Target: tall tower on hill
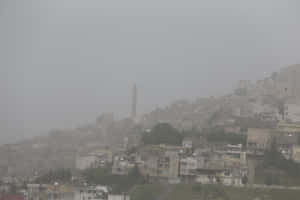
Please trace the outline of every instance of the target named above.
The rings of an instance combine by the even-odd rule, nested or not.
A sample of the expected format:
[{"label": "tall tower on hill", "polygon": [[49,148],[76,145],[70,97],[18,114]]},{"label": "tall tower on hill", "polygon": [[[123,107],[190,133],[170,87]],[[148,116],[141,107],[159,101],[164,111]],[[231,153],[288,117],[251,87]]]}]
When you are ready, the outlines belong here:
[{"label": "tall tower on hill", "polygon": [[292,85],[293,89],[293,97],[296,98],[297,98],[298,95],[297,94],[298,83],[296,82],[298,82],[297,79],[298,79],[297,72],[298,71],[294,70],[293,75],[293,81]]},{"label": "tall tower on hill", "polygon": [[132,119],[135,119],[137,114],[137,88],[136,84],[134,84],[132,92],[132,106],[131,115]]}]

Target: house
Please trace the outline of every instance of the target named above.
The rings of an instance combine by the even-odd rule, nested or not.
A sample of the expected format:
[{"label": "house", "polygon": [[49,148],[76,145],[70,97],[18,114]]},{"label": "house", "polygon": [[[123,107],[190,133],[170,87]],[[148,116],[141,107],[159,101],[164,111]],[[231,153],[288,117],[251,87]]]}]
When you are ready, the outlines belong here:
[{"label": "house", "polygon": [[47,186],[44,184],[27,184],[27,186],[28,198],[30,199],[32,198],[33,200],[38,199],[38,198],[43,196],[42,192],[46,190]]},{"label": "house", "polygon": [[179,162],[179,158],[177,154],[169,152],[168,153],[164,153],[164,154],[158,157],[152,157],[146,161],[147,175],[149,175],[151,177],[172,178],[174,178],[178,177]]},{"label": "house", "polygon": [[179,174],[179,158],[178,151],[168,150],[164,149],[159,146],[153,146],[151,147],[146,147],[149,148],[143,151],[145,152],[141,152],[141,160],[142,158],[144,164],[140,166],[140,170],[143,175],[151,177],[162,178],[177,178]]},{"label": "house", "polygon": [[298,144],[298,136],[294,134],[280,134],[275,137],[276,139],[276,143],[279,151],[288,159],[290,159],[292,155],[292,148]]},{"label": "house", "polygon": [[238,88],[246,89],[250,89],[252,85],[252,84],[251,80],[240,80],[238,83]]},{"label": "house", "polygon": [[138,146],[141,144],[142,136],[139,134],[129,134],[128,136],[123,138],[123,148],[127,150]]},{"label": "house", "polygon": [[0,184],[0,191],[3,192],[9,192],[11,188],[11,185],[9,184],[4,183]]},{"label": "house", "polygon": [[173,151],[176,152],[174,151],[178,152],[183,149],[181,146],[176,146],[170,145],[160,144],[159,147],[161,150],[166,151]]},{"label": "house", "polygon": [[[220,183],[228,185],[241,185],[241,181],[244,175],[248,173],[247,163],[246,158],[246,152],[243,152],[239,147],[239,154],[227,154],[226,151],[219,152],[214,150],[208,151],[204,151],[203,153],[199,153],[195,156],[194,160],[190,158],[188,159],[182,159],[181,164],[185,162],[190,164],[190,168],[194,168],[189,171],[193,173],[191,174],[195,177],[195,181],[200,183],[207,184],[213,184]],[[180,169],[180,173],[186,173],[190,172],[186,169],[189,164],[183,164]],[[197,163],[198,164],[195,166],[191,164]]]},{"label": "house", "polygon": [[281,149],[291,149],[293,146],[297,145],[297,141],[298,139],[297,135],[293,134],[280,134],[275,137],[276,138],[276,142],[277,146]]},{"label": "house", "polygon": [[300,124],[298,123],[291,123],[281,122],[279,123],[278,123],[277,127],[277,131],[278,131],[282,133],[292,134],[294,133],[299,134],[300,132]]},{"label": "house", "polygon": [[93,155],[88,155],[84,156],[78,156],[76,159],[76,169],[80,170],[84,170],[92,167],[97,161],[97,157]]},{"label": "house", "polygon": [[135,164],[135,163],[132,162],[124,156],[115,156],[114,159],[112,169],[112,174],[117,175],[127,175],[132,168],[134,168]]},{"label": "house", "polygon": [[217,177],[214,171],[213,173],[208,170],[208,171],[205,172],[197,175],[195,181],[196,183],[207,184],[216,184],[218,182]]},{"label": "house", "polygon": [[217,147],[216,150],[216,152],[224,154],[233,155],[237,155],[239,156],[243,150],[243,146],[242,144],[238,144],[234,145],[227,144],[227,145]]},{"label": "house", "polygon": [[300,146],[294,146],[292,149],[292,160],[293,160],[298,163],[300,163]]},{"label": "house", "polygon": [[224,131],[227,133],[231,133],[240,134],[241,132],[241,127],[239,126],[229,125],[231,126],[226,126],[224,127]]},{"label": "house", "polygon": [[179,174],[178,175],[179,171],[179,157],[177,152],[171,151],[167,151],[165,154],[166,157],[169,158],[169,167],[167,175],[168,178],[177,178]]},{"label": "house", "polygon": [[249,154],[256,155],[260,155],[258,156],[264,155],[265,150],[266,150],[270,147],[272,135],[271,134],[272,131],[269,129],[265,129],[249,128],[248,131],[247,146],[247,150]]},{"label": "house", "polygon": [[193,154],[196,156],[202,155],[205,154],[209,154],[207,153],[212,152],[212,149],[208,147],[204,148],[197,148],[195,149]]},{"label": "house", "polygon": [[292,122],[299,123],[300,121],[300,104],[287,104],[286,107],[287,108],[286,111],[286,119],[288,119]]},{"label": "house", "polygon": [[79,156],[77,156],[76,161],[76,169],[82,170],[90,168],[96,168],[102,166],[106,165],[104,164],[112,163],[112,152],[109,150],[103,149],[99,149],[90,152],[85,155]]},{"label": "house", "polygon": [[243,177],[243,174],[241,172],[232,170],[233,171],[226,171],[222,172],[219,176],[220,180],[222,183],[222,184],[230,186],[241,186],[243,185],[242,181]]},{"label": "house", "polygon": [[107,199],[108,191],[109,193],[109,188],[105,186],[91,186],[84,188],[79,191],[76,191],[75,194],[74,199],[83,200],[101,200],[105,200]]},{"label": "house", "polygon": [[45,189],[43,189],[41,190],[39,198],[36,199],[39,200],[44,199],[51,200],[63,199],[66,200],[73,200],[74,198],[74,189],[71,187],[66,185],[60,184],[57,182],[56,182],[53,184],[45,185]]},{"label": "house", "polygon": [[126,195],[108,195],[108,200],[130,200],[130,196]]},{"label": "house", "polygon": [[98,160],[106,163],[112,163],[113,159],[113,154],[111,150],[107,149],[96,149],[89,153],[90,155],[94,155],[94,156],[98,157]]},{"label": "house", "polygon": [[215,153],[217,152],[213,152],[207,155],[200,156],[199,159],[198,168],[201,169],[206,169],[218,171],[219,170],[223,170],[225,167],[225,162],[223,158],[223,154]]},{"label": "house", "polygon": [[198,160],[194,157],[188,157],[180,159],[180,173],[179,171],[180,176],[194,176],[195,174],[195,172],[198,167]]},{"label": "house", "polygon": [[190,138],[185,138],[182,143],[183,148],[188,149],[192,149],[193,147],[193,140]]}]

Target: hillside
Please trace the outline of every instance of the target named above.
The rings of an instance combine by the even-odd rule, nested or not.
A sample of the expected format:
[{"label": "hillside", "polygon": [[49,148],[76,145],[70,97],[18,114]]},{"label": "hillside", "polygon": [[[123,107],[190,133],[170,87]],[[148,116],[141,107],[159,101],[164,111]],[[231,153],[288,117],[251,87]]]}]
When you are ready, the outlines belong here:
[{"label": "hillside", "polygon": [[14,144],[0,146],[0,176],[7,174],[7,172],[17,175],[31,175],[37,171],[43,172],[53,168],[74,168],[76,156],[84,154],[95,149],[111,147],[113,152],[118,150],[123,147],[124,142],[124,138],[134,138],[138,133],[152,128],[159,123],[167,123],[181,131],[188,131],[194,129],[202,131],[209,127],[229,125],[230,126],[238,125],[242,128],[256,127],[274,127],[279,119],[281,119],[280,112],[282,103],[288,103],[291,105],[287,119],[296,121],[300,119],[299,105],[300,93],[300,65],[296,65],[281,69],[279,72],[274,72],[271,76],[253,83],[246,80],[239,82],[237,89],[231,94],[219,97],[200,98],[193,101],[185,100],[178,100],[164,108],[158,108],[149,113],[139,116],[139,120],[133,120],[129,118],[119,120],[115,120],[113,114],[109,113],[101,115],[93,122],[84,126],[73,129],[61,130],[51,130],[47,136],[39,137]]}]

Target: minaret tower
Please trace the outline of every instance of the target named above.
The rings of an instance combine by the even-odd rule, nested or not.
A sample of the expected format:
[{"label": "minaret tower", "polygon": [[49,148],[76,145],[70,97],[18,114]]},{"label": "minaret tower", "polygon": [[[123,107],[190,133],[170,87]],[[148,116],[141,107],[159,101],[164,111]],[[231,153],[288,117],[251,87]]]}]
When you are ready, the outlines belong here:
[{"label": "minaret tower", "polygon": [[132,119],[135,119],[137,114],[137,88],[136,84],[134,84],[132,94],[132,106],[131,115]]}]

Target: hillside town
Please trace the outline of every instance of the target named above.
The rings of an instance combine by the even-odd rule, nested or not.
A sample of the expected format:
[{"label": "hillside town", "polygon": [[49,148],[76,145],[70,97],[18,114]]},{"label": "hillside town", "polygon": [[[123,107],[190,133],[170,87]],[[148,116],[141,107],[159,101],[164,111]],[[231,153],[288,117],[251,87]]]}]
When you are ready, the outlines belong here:
[{"label": "hillside town", "polygon": [[40,136],[13,144],[0,145],[0,200],[52,200],[56,199],[73,200],[136,200],[131,194],[139,185],[157,184],[168,185],[190,184],[211,185],[221,185],[240,188],[247,187],[286,188],[300,190],[300,65],[294,65],[283,69],[264,79],[254,82],[247,80],[240,80],[232,94],[219,97],[200,98],[193,101],[187,100],[179,100],[163,108],[157,108],[148,114],[138,115],[137,106],[138,87],[134,85],[132,93],[132,109],[130,117],[116,121],[113,113],[105,113],[100,116],[92,123],[74,129],[62,130],[51,130],[47,136]]}]

